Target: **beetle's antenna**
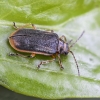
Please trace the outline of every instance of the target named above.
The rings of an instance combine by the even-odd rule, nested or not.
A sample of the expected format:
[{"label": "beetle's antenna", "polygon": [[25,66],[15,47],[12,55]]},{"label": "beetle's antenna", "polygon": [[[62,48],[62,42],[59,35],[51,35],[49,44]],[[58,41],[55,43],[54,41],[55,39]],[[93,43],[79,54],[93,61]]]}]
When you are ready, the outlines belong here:
[{"label": "beetle's antenna", "polygon": [[73,56],[74,59],[77,67],[78,72],[78,76],[80,76],[80,73],[77,61],[75,57],[73,52],[71,51],[69,51]]},{"label": "beetle's antenna", "polygon": [[79,37],[69,48],[73,47],[80,38],[81,38],[85,31],[83,31],[81,35]]}]

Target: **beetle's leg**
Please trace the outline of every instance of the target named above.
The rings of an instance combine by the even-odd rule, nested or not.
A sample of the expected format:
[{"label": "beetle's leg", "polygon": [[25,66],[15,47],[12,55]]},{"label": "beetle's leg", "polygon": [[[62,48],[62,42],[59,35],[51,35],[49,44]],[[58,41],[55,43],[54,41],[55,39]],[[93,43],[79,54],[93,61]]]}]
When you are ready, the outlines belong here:
[{"label": "beetle's leg", "polygon": [[31,58],[35,57],[35,53],[30,54],[32,55],[26,56],[27,58]]},{"label": "beetle's leg", "polygon": [[63,34],[59,39],[65,42],[65,44],[67,40],[65,36]]},{"label": "beetle's leg", "polygon": [[33,23],[32,26],[35,31],[36,29],[36,27]]},{"label": "beetle's leg", "polygon": [[52,60],[40,61],[42,62],[38,65],[38,69],[39,69],[41,65],[49,63],[55,60],[56,59],[50,59]]},{"label": "beetle's leg", "polygon": [[14,21],[13,23],[13,27],[16,29],[18,29],[18,28],[15,23]]},{"label": "beetle's leg", "polygon": [[17,53],[10,53],[9,56],[20,56],[26,58],[32,58],[36,55],[33,53],[31,55],[27,56]]},{"label": "beetle's leg", "polygon": [[16,53],[9,53],[9,56],[17,56],[26,57],[24,55]]},{"label": "beetle's leg", "polygon": [[54,33],[54,31],[52,30],[46,30],[47,33],[50,34]]},{"label": "beetle's leg", "polygon": [[58,53],[57,57],[58,55],[58,59],[61,71],[63,69],[65,68],[62,66],[61,58],[60,60],[60,55]]},{"label": "beetle's leg", "polygon": [[32,25],[33,29],[35,29],[37,28],[33,25],[35,24],[27,24],[20,27],[17,27],[14,21],[13,24],[14,28],[18,30],[18,29],[22,29],[28,26]]},{"label": "beetle's leg", "polygon": [[51,29],[51,33],[54,33],[53,29],[52,31]]},{"label": "beetle's leg", "polygon": [[55,60],[55,56],[52,55],[52,59],[51,60],[41,61],[39,65],[38,64],[38,69],[39,69],[41,65],[49,63]]}]

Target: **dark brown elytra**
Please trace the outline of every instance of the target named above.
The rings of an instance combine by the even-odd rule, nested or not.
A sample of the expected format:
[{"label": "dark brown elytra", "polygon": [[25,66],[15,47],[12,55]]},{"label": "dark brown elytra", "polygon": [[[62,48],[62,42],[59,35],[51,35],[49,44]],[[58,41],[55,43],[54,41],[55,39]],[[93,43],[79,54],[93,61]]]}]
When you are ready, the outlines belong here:
[{"label": "dark brown elytra", "polygon": [[65,36],[61,36],[60,39],[57,34],[52,31],[54,30],[48,31],[37,30],[35,26],[32,24],[33,29],[26,29],[25,27],[29,25],[25,25],[19,28],[15,25],[15,22],[14,24],[14,28],[18,29],[17,30],[10,35],[9,40],[10,45],[16,50],[20,52],[32,53],[31,54],[30,56],[25,56],[21,54],[17,53],[10,53],[10,56],[15,56],[30,57],[32,58],[33,57],[37,54],[45,55],[48,56],[52,56],[52,59],[51,60],[41,61],[41,62],[38,66],[39,69],[41,65],[44,64],[54,61],[57,56],[58,58],[59,64],[61,69],[63,69],[62,63],[60,58],[60,54],[62,54],[66,55],[70,52],[72,54],[76,64],[78,72],[79,77],[80,75],[78,64],[76,59],[72,51],[70,51],[70,48],[74,46],[79,39],[81,38],[84,33],[84,30],[82,33],[76,41],[69,46],[69,43],[72,41],[66,42],[66,38]]}]

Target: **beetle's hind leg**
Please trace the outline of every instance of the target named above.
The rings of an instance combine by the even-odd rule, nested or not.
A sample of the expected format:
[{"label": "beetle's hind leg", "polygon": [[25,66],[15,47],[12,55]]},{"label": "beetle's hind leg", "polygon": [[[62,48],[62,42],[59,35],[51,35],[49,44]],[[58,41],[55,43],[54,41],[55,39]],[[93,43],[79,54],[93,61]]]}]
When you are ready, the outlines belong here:
[{"label": "beetle's hind leg", "polygon": [[31,58],[35,57],[35,54],[33,52],[32,54],[27,56],[17,53],[9,53],[9,56],[20,56],[26,58]]}]

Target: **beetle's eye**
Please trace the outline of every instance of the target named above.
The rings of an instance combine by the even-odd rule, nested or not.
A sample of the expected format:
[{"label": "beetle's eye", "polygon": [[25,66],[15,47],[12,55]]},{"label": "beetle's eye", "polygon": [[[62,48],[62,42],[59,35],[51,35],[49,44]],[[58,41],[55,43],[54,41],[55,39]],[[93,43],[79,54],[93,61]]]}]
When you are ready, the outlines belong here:
[{"label": "beetle's eye", "polygon": [[69,52],[64,52],[65,55],[69,54],[67,53]]},{"label": "beetle's eye", "polygon": [[60,48],[60,53],[63,53],[63,48]]},{"label": "beetle's eye", "polygon": [[65,52],[64,54],[66,55],[68,53]]}]

